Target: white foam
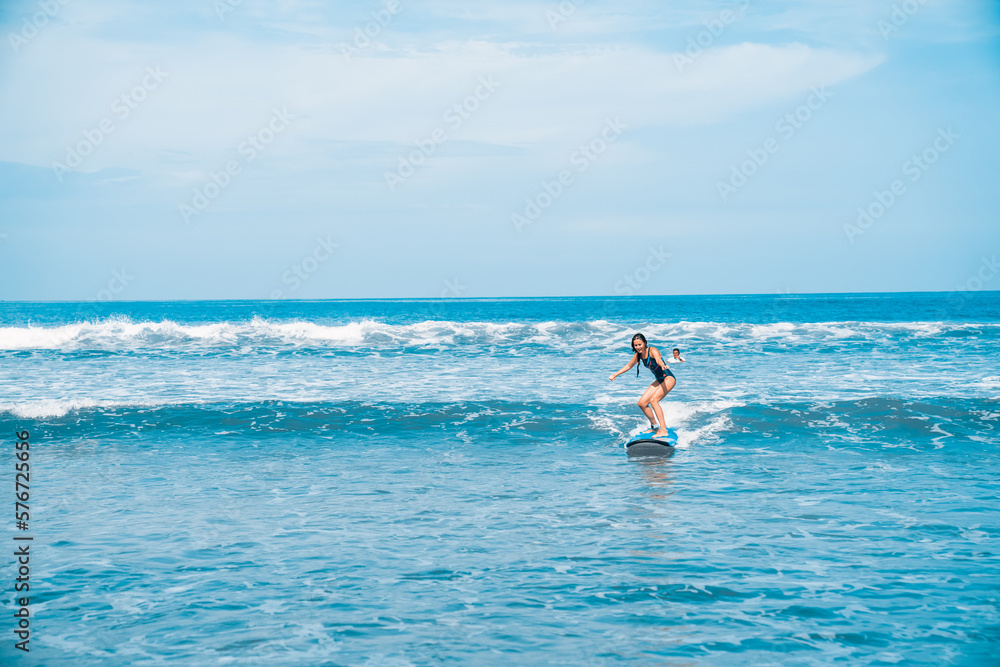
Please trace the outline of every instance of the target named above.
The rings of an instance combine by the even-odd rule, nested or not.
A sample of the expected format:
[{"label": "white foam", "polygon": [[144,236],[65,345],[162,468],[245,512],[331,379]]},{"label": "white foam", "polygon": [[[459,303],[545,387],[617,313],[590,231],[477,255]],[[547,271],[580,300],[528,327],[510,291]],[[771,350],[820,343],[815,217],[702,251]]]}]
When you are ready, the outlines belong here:
[{"label": "white foam", "polygon": [[607,415],[597,415],[591,414],[587,416],[591,422],[594,429],[608,433],[619,437],[623,432],[619,426],[619,421]]},{"label": "white foam", "polygon": [[[143,407],[149,408],[167,405],[180,404],[176,402],[143,400],[120,400],[73,398],[71,399],[47,399],[26,401],[15,403],[6,403],[0,402],[0,413],[9,413],[24,419],[40,419],[66,416],[70,411],[94,408],[103,408],[107,409]],[[184,401],[185,405],[200,401]]]},{"label": "white foam", "polygon": [[707,413],[716,413],[734,408],[746,406],[746,402],[728,399],[726,400],[717,400],[700,402],[682,403],[671,404],[684,407],[685,414],[681,418],[688,418],[696,414]]},{"label": "white foam", "polygon": [[52,349],[64,347],[79,337],[81,331],[85,325],[78,324],[50,328],[29,326],[24,328],[14,327],[6,327],[0,328],[0,349],[15,350],[38,348],[47,348]]},{"label": "white foam", "polygon": [[778,322],[776,323],[761,325],[751,325],[749,333],[752,337],[756,338],[765,339],[775,337],[785,337],[792,333],[795,329],[795,325],[787,322]]},{"label": "white foam", "polygon": [[[677,448],[684,449],[696,443],[709,442],[716,440],[715,434],[731,427],[732,423],[728,416],[719,413],[732,408],[744,406],[744,402],[728,400],[681,403],[660,403],[664,413],[664,419],[669,426],[678,436]],[[694,417],[706,413],[711,415],[708,423],[692,429],[686,428]],[[637,415],[636,419],[642,421],[629,431],[628,436],[632,437],[647,429],[648,425],[642,415]],[[617,434],[622,432],[613,425],[617,421],[609,418],[605,421],[590,417],[595,426],[599,424],[606,429],[609,423]]]},{"label": "white foam", "polygon": [[[500,345],[512,349],[525,345],[570,346],[579,352],[621,350],[627,355],[628,338],[633,329],[607,320],[522,322],[460,322],[432,320],[396,325],[368,318],[339,324],[324,324],[303,320],[279,321],[255,317],[250,321],[183,324],[170,320],[136,322],[126,317],[117,317],[50,327],[29,326],[0,328],[0,350],[54,349],[73,350],[163,349],[201,347],[249,350],[259,346],[391,347],[406,346],[443,350],[470,343],[477,345]],[[809,346],[813,341],[878,340],[905,335],[925,339],[965,330],[997,329],[1000,324],[921,322],[886,323],[870,322],[769,323],[765,324],[679,321],[672,323],[655,323],[643,328],[652,345],[686,347],[743,345],[749,342],[781,341]]]}]

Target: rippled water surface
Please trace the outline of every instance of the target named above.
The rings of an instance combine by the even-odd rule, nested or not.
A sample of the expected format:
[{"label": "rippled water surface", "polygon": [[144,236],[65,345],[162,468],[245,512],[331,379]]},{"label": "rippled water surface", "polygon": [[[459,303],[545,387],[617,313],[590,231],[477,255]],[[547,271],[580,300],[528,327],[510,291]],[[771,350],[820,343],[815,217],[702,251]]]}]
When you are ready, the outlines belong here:
[{"label": "rippled water surface", "polygon": [[[0,660],[50,665],[217,664],[790,664],[985,665],[1000,652],[1000,460],[1000,297],[921,295],[379,302],[123,304],[0,304],[0,423],[32,431],[32,653],[14,654],[10,623],[1,633]],[[672,459],[629,459],[621,444],[645,422],[634,402],[653,378],[645,368],[609,382],[607,376],[629,361],[628,340],[637,330],[666,352],[679,346],[688,362],[671,366],[679,382],[662,406],[681,443]],[[14,580],[11,557],[0,560],[0,576]]]}]

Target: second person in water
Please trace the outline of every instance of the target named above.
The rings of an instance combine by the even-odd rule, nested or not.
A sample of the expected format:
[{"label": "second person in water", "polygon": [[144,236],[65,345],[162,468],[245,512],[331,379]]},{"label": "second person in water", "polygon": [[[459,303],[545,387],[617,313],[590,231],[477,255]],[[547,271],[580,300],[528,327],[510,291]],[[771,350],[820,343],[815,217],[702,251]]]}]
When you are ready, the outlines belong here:
[{"label": "second person in water", "polygon": [[[633,366],[640,362],[645,366],[650,369],[654,376],[654,381],[645,391],[638,401],[638,405],[649,420],[655,437],[667,437],[667,432],[662,410],[659,402],[673,389],[677,380],[656,348],[649,346],[643,334],[637,332],[632,339],[633,357],[627,365],[608,378],[612,381],[618,376],[626,372]],[[676,361],[683,361],[678,353],[674,356]],[[639,372],[637,367],[637,377]]]}]

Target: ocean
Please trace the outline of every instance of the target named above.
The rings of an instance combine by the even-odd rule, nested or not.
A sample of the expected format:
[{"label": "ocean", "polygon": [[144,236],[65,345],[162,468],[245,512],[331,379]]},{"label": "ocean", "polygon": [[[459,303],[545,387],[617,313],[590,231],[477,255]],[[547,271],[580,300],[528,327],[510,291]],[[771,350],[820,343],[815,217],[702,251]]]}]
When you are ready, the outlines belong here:
[{"label": "ocean", "polygon": [[[1000,649],[1000,293],[967,293],[337,301],[0,303],[0,420],[9,443],[0,484],[9,510],[16,501],[15,459],[31,463],[26,522],[5,519],[0,663],[68,665],[607,665],[996,664]],[[607,379],[630,360],[630,336],[638,331],[665,354],[679,347],[686,363],[670,365],[678,384],[660,405],[680,441],[671,459],[629,459],[622,444],[647,423],[635,403],[653,377],[645,368]],[[30,590],[15,593],[23,545],[30,549]],[[30,653],[15,647],[28,632]]]}]

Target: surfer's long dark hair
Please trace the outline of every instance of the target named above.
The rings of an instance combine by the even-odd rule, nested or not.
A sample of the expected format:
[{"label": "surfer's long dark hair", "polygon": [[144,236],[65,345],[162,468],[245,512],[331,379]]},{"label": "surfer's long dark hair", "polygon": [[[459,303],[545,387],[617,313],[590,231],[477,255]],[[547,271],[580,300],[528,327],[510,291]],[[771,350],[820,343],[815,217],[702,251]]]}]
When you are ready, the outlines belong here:
[{"label": "surfer's long dark hair", "polygon": [[[648,349],[648,344],[646,339],[642,333],[637,333],[632,337],[631,346],[634,353],[636,352],[635,347],[635,340],[640,339]],[[637,364],[637,378],[639,375],[639,366],[642,361],[640,357],[640,364]]]}]

